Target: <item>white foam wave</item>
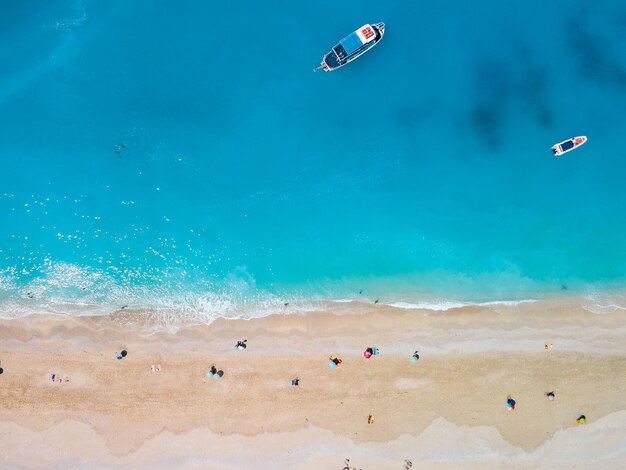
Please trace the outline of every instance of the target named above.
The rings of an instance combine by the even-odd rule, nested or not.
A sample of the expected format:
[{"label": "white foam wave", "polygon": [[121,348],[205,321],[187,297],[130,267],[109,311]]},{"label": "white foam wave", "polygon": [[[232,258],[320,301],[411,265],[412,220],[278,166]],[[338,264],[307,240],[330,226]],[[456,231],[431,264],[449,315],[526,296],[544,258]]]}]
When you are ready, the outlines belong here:
[{"label": "white foam wave", "polygon": [[529,299],[514,301],[501,301],[479,302],[452,301],[443,299],[438,301],[426,302],[428,301],[414,303],[401,301],[386,303],[389,306],[402,309],[408,309],[440,311],[446,311],[471,306],[496,306],[500,305],[510,307],[514,307],[524,303],[532,303],[537,301],[533,299]]},{"label": "white foam wave", "polygon": [[626,295],[615,293],[608,294],[595,292],[586,296],[584,298],[592,303],[583,305],[583,309],[596,314],[609,314],[622,311],[626,311]]},{"label": "white foam wave", "polygon": [[[189,279],[188,273],[179,271],[114,270],[89,267],[47,260],[36,274],[7,270],[0,272],[0,318],[15,318],[33,314],[57,314],[73,316],[94,316],[114,314],[116,321],[129,325],[139,323],[169,330],[177,330],[181,325],[191,323],[210,323],[219,318],[234,319],[252,319],[277,314],[304,314],[320,310],[345,312],[345,303],[373,301],[361,296],[339,296],[334,301],[332,296],[322,297],[292,292],[271,292],[258,287],[253,276],[243,268],[238,268],[221,280]],[[470,306],[499,306],[514,307],[534,300],[511,300],[476,302],[440,298],[433,300],[408,301],[404,299],[380,303],[394,308],[412,310],[427,310],[443,312]]]},{"label": "white foam wave", "polygon": [[59,262],[47,262],[44,266],[40,266],[35,274],[22,275],[17,269],[0,271],[0,319],[11,319],[36,314],[49,314],[75,316],[96,316],[113,314],[117,322],[131,326],[138,323],[172,331],[177,330],[181,325],[191,323],[210,323],[219,318],[236,319],[249,319],[263,317],[273,314],[302,314],[321,309],[320,301],[290,295],[286,297],[258,288],[253,277],[241,267],[221,281],[189,280],[179,272],[111,271]]}]

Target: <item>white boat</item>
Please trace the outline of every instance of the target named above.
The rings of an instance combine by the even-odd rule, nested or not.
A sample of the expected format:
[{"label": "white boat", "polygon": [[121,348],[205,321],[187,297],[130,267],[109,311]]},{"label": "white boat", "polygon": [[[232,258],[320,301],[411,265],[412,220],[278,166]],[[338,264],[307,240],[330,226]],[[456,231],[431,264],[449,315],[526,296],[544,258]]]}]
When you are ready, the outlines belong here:
[{"label": "white boat", "polygon": [[588,140],[586,136],[579,136],[564,141],[557,144],[551,147],[554,155],[558,157],[584,144]]},{"label": "white boat", "polygon": [[319,67],[313,70],[323,69],[326,73],[337,69],[351,62],[375,46],[382,38],[385,31],[385,27],[384,23],[377,23],[375,24],[366,24],[341,40],[324,57]]}]

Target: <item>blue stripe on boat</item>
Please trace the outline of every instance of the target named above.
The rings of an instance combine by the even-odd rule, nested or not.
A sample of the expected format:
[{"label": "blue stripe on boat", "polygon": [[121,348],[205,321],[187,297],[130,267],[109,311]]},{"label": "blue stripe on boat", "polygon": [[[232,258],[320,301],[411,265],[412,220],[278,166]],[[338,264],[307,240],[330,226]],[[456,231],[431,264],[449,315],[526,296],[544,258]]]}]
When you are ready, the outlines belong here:
[{"label": "blue stripe on boat", "polygon": [[344,48],[348,55],[360,48],[363,44],[355,31],[341,40],[340,43]]}]

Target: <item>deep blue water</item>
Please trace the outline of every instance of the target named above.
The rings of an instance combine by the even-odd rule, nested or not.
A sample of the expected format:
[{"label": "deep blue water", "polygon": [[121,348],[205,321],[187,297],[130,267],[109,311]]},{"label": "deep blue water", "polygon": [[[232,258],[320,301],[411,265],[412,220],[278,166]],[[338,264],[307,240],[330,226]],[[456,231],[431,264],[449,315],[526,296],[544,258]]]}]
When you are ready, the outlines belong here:
[{"label": "deep blue water", "polygon": [[[616,0],[585,1],[471,2],[272,2],[182,2],[62,0],[3,2],[0,23],[0,303],[4,309],[71,303],[98,305],[179,305],[207,315],[226,314],[233,304],[279,303],[286,299],[360,297],[484,300],[532,297],[544,293],[617,287],[626,277],[626,151],[626,3]],[[347,67],[331,73],[312,72],[324,53],[339,39],[364,23],[382,21],[388,26],[382,43]],[[576,135],[588,135],[589,143],[559,159],[552,157],[549,146]]]}]

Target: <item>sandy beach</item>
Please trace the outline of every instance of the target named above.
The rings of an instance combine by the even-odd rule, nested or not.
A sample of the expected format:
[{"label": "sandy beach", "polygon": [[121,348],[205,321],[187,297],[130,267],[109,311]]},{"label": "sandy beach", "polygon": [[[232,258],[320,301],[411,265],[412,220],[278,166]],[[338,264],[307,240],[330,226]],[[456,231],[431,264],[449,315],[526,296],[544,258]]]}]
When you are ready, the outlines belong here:
[{"label": "sandy beach", "polygon": [[[439,468],[620,468],[626,465],[626,312],[595,314],[583,309],[584,299],[569,298],[508,305],[471,306],[439,312],[351,302],[312,314],[289,314],[289,308],[265,318],[249,320],[219,320],[209,325],[183,325],[175,332],[155,330],[150,323],[150,313],[124,310],[106,317],[33,316],[0,322],[0,442],[0,465],[4,468],[74,467],[89,468],[263,468],[342,469],[348,457],[350,467],[365,469]],[[220,380],[205,377],[212,364],[225,372]],[[368,345],[379,348],[380,354],[365,360],[363,352]],[[334,369],[329,367],[329,355],[339,356],[343,362]],[[249,342],[246,350],[235,350],[234,343],[245,338]],[[506,410],[507,396],[517,401],[515,411]],[[123,360],[115,359],[121,349],[129,352]],[[575,422],[580,414],[588,419],[583,426]],[[419,362],[411,362],[413,351],[419,350]],[[296,388],[290,384],[295,377],[301,380]],[[554,391],[553,402],[544,393]]]}]

